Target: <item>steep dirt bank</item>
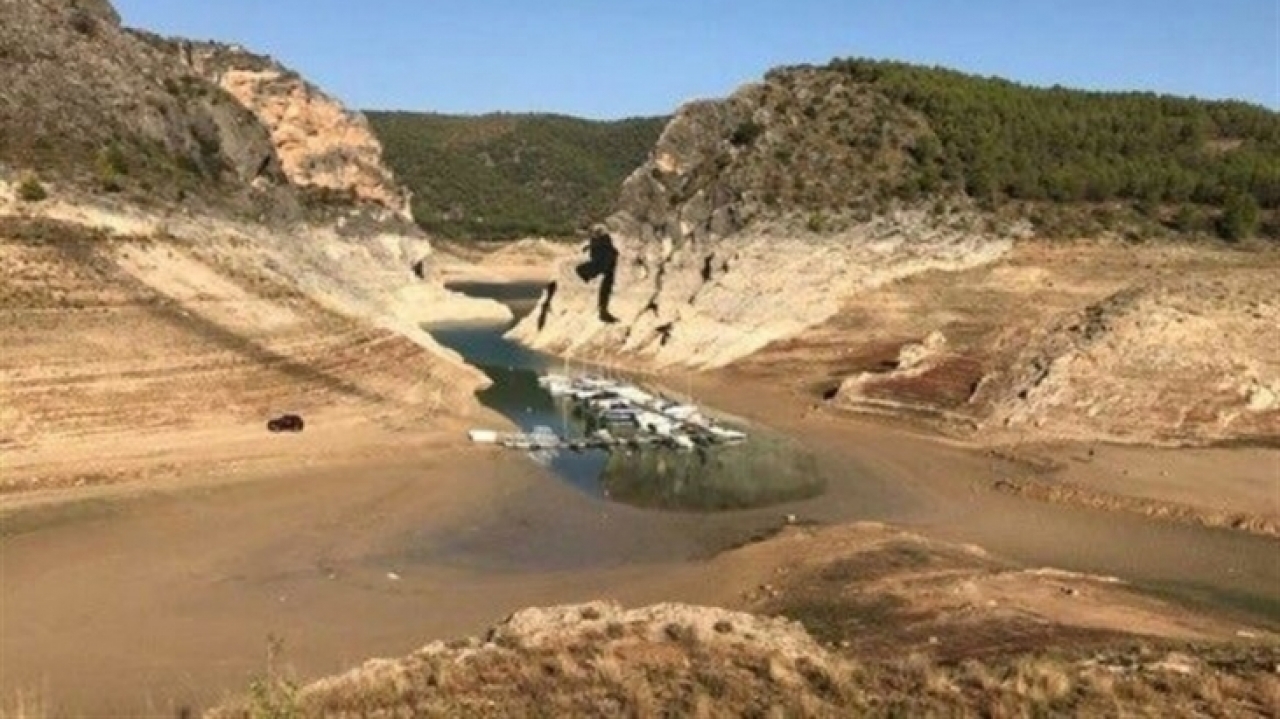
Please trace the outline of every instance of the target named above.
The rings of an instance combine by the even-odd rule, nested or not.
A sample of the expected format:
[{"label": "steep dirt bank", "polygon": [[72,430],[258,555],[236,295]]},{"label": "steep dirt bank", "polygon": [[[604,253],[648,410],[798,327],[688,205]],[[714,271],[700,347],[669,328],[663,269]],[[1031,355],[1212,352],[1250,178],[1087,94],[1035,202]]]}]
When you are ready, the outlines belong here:
[{"label": "steep dirt bank", "polygon": [[1280,293],[1270,280],[1280,266],[1280,253],[1269,249],[1245,251],[1209,246],[1149,247],[1106,242],[1057,244],[1023,242],[1002,262],[959,273],[922,275],[846,298],[838,316],[810,331],[773,345],[739,364],[739,370],[847,410],[912,418],[949,433],[999,444],[1052,439],[1171,444],[1280,437],[1280,406],[1272,400],[1280,375]]},{"label": "steep dirt bank", "polygon": [[209,715],[238,718],[272,705],[313,717],[340,712],[362,717],[391,712],[481,716],[519,715],[536,711],[583,715],[678,712],[709,716],[738,716],[755,712],[831,716],[870,712],[1089,712],[1101,709],[1207,706],[1227,703],[1241,715],[1263,715],[1276,709],[1275,640],[1259,637],[1253,643],[1178,645],[1167,640],[1206,642],[1233,638],[1233,629],[1134,595],[1112,579],[1014,567],[973,548],[941,544],[879,526],[863,524],[822,530],[792,529],[775,538],[717,557],[703,571],[738,585],[767,578],[741,594],[734,606],[754,612],[664,604],[628,610],[607,602],[520,611],[479,638],[434,643],[401,660],[371,660],[359,669],[297,689],[283,681],[284,673],[270,674],[255,698]]},{"label": "steep dirt bank", "polygon": [[[0,256],[11,270],[0,297],[5,352],[0,354],[0,382],[5,400],[0,411],[0,449],[4,492],[78,486],[181,473],[181,468],[233,459],[247,460],[295,453],[298,444],[267,436],[263,423],[274,414],[299,411],[308,421],[306,446],[325,455],[376,436],[376,428],[450,425],[475,406],[472,392],[485,378],[439,347],[416,324],[436,312],[491,306],[458,298],[394,268],[393,249],[295,228],[296,235],[212,219],[166,218],[133,211],[58,202],[32,208],[8,206],[17,215],[0,215]],[[348,439],[319,448],[310,439],[345,435]]]}]

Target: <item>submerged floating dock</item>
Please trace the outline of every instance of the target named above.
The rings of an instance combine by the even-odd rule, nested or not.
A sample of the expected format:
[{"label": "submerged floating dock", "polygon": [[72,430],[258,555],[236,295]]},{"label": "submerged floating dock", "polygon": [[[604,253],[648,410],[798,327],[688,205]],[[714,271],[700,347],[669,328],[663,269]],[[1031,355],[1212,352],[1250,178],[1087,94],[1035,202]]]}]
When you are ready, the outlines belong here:
[{"label": "submerged floating dock", "polygon": [[572,451],[655,446],[679,450],[691,450],[699,446],[727,445],[747,441],[746,433],[720,425],[702,413],[696,405],[674,401],[625,382],[587,375],[575,377],[551,374],[539,378],[539,384],[554,397],[573,405],[575,410],[586,417],[591,430],[583,437],[561,436],[549,427],[537,427],[531,432],[506,433],[493,430],[473,429],[468,434],[471,442],[534,451],[568,449]]}]

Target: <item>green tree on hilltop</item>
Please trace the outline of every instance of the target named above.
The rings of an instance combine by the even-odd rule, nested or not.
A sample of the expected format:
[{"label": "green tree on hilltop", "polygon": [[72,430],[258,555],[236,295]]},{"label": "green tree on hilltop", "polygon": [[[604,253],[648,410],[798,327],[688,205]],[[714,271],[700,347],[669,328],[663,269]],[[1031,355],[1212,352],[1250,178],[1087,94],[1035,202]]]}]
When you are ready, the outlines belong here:
[{"label": "green tree on hilltop", "polygon": [[1219,221],[1219,233],[1225,239],[1232,241],[1237,241],[1249,238],[1256,232],[1260,217],[1259,206],[1252,196],[1241,193],[1237,193],[1228,198]]}]

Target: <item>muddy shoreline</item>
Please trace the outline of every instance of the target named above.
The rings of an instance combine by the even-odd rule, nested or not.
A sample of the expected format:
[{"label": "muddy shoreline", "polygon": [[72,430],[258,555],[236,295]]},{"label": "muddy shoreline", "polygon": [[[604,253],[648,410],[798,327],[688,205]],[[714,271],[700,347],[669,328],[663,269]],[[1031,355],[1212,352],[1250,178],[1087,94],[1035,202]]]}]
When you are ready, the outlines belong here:
[{"label": "muddy shoreline", "polygon": [[719,514],[647,511],[588,496],[519,456],[450,445],[445,434],[454,431],[461,446],[463,422],[457,418],[428,432],[408,427],[377,431],[378,441],[353,445],[345,458],[339,447],[300,465],[303,448],[283,461],[247,466],[234,478],[206,472],[198,482],[127,483],[104,489],[91,501],[78,489],[47,493],[26,509],[22,493],[0,497],[0,521],[9,525],[3,540],[5,691],[36,689],[67,711],[171,712],[184,706],[207,706],[244,687],[262,670],[262,649],[271,636],[285,641],[287,660],[301,678],[328,674],[375,656],[402,655],[430,640],[466,635],[521,607],[612,598],[631,606],[673,600],[720,606],[741,606],[756,588],[767,584],[775,566],[729,549],[774,531],[785,514],[819,526],[871,520],[898,525],[936,540],[979,546],[1011,562],[1123,577],[1142,591],[1173,600],[1174,611],[1212,614],[1226,626],[1252,632],[1280,629],[1280,577],[1273,538],[1152,520],[1142,516],[1041,502],[991,491],[992,480],[1020,471],[1018,462],[900,428],[813,412],[805,398],[771,386],[741,392],[745,378],[726,373],[688,377],[688,389],[704,404],[791,436],[818,450],[825,469],[840,477],[822,497],[771,508]]},{"label": "muddy shoreline", "polygon": [[[857,506],[829,498],[804,519],[827,523],[861,519],[884,520],[943,540],[970,543],[1022,562],[1121,576],[1152,592],[1209,611],[1280,621],[1280,568],[1272,558],[1277,547],[1272,518],[1280,513],[1280,452],[1265,449],[1193,450],[1125,446],[1121,449],[1174,470],[1188,451],[1223,452],[1211,459],[1218,472],[1250,475],[1245,480],[1216,486],[1202,482],[1191,495],[1183,513],[1169,508],[1179,506],[1161,497],[1164,486],[1146,487],[1156,498],[1127,497],[1119,487],[1109,492],[1050,492],[1033,488],[1057,486],[1054,468],[1100,444],[1076,443],[1000,449],[942,436],[903,419],[885,421],[826,410],[812,398],[780,388],[753,384],[754,377],[729,369],[706,373],[656,373],[640,365],[573,357],[577,363],[623,371],[678,397],[689,395],[718,413],[770,428],[820,451],[828,463],[856,468],[858,476],[876,478],[853,492],[867,492],[878,509],[876,516],[859,515]],[[1233,543],[1256,559],[1246,566],[1222,566],[1183,554],[1184,548],[1199,541],[1215,547],[1222,558],[1237,556]],[[1117,547],[1135,541],[1134,557],[1105,557],[1110,550],[1087,546],[1079,553],[1078,525],[1102,542],[1111,537]],[[1214,574],[1222,585],[1181,579],[1198,571]],[[1011,477],[1020,478],[1026,491],[1010,493],[999,485]],[[885,502],[888,495],[896,496],[896,508]],[[1225,500],[1227,509],[1211,506]]]},{"label": "muddy shoreline", "polygon": [[1165,446],[1085,441],[984,442],[980,438],[958,437],[939,430],[938,424],[909,415],[856,412],[824,403],[819,395],[776,387],[762,387],[756,374],[729,368],[708,372],[658,371],[635,361],[574,356],[574,363],[628,373],[675,396],[693,396],[711,404],[718,414],[763,422],[793,437],[801,437],[811,426],[848,426],[851,432],[881,431],[932,446],[954,448],[999,460],[1003,467],[984,484],[986,489],[1032,500],[1140,516],[1151,519],[1280,539],[1280,449],[1271,442],[1252,441],[1201,446]]}]

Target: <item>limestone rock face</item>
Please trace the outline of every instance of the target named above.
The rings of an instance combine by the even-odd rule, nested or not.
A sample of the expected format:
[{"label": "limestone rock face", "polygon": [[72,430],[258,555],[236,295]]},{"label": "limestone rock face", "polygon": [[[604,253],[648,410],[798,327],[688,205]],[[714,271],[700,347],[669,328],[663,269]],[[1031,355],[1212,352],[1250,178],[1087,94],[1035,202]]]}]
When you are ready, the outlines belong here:
[{"label": "limestone rock face", "polygon": [[269,132],[285,176],[294,185],[349,195],[356,200],[381,206],[406,220],[412,219],[408,194],[398,183],[382,158],[382,148],[363,115],[352,111],[293,72],[268,59],[254,55],[240,48],[210,43],[183,44],[183,57],[195,71],[218,85],[254,114]]},{"label": "limestone rock face", "polygon": [[1116,441],[1179,442],[1239,437],[1280,438],[1280,408],[1274,398],[1280,381],[1280,292],[1244,282],[1233,292],[1224,293],[1212,283],[1189,280],[1156,286],[1133,286],[1045,326],[1031,335],[1007,336],[1003,343],[1021,349],[1010,370],[991,377],[974,399],[991,407],[990,423],[996,432],[1038,430],[1060,437],[1089,438],[1104,436]]},{"label": "limestone rock face", "polygon": [[753,228],[730,237],[676,244],[669,237],[646,241],[621,233],[608,235],[618,255],[607,307],[601,305],[603,277],[586,279],[580,270],[590,262],[587,254],[561,264],[554,293],[513,331],[513,337],[534,346],[577,356],[609,352],[629,353],[658,366],[685,365],[706,368],[723,366],[828,319],[839,311],[843,297],[929,270],[957,270],[995,261],[1011,247],[1011,239],[930,225],[920,213],[900,212],[849,228],[839,234],[817,237],[776,225]]},{"label": "limestone rock face", "polygon": [[[849,295],[924,271],[963,269],[998,260],[1022,228],[990,229],[962,205],[929,211],[903,203],[877,202],[874,187],[895,177],[906,145],[921,129],[919,120],[889,105],[879,105],[867,90],[815,70],[799,68],[776,74],[721,101],[699,101],[683,107],[666,127],[649,160],[624,182],[616,210],[580,256],[562,263],[554,288],[539,309],[514,329],[511,336],[532,346],[572,355],[625,354],[657,366],[721,367],[832,317]],[[876,134],[878,123],[892,121],[900,132]],[[602,256],[611,257],[607,271],[597,266]]]}]

